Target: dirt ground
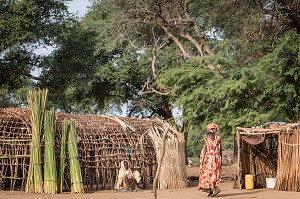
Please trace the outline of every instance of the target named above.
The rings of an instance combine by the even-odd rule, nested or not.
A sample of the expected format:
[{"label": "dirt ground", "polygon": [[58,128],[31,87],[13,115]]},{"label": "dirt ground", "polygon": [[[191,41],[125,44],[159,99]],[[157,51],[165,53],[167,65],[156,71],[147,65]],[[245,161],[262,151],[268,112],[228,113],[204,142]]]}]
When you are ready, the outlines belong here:
[{"label": "dirt ground", "polygon": [[[0,199],[38,199],[43,198],[47,199],[49,198],[54,199],[58,198],[69,199],[153,199],[153,194],[152,190],[144,190],[137,192],[129,192],[109,191],[101,191],[91,192],[83,194],[74,194],[66,193],[54,195],[38,194],[32,194],[21,192],[4,191],[0,191]],[[266,199],[300,199],[300,192],[291,192],[277,191],[273,189],[263,189],[245,190],[233,189],[234,181],[229,180],[223,182],[221,186],[221,193],[214,198],[237,199],[253,199],[257,198]],[[158,199],[191,199],[208,198],[207,194],[203,192],[197,191],[197,182],[190,182],[189,187],[181,189],[176,189],[158,190]],[[198,171],[197,167],[186,168],[188,176],[194,175],[197,176]],[[235,167],[224,167],[223,170],[224,175],[228,175],[235,171]]]}]

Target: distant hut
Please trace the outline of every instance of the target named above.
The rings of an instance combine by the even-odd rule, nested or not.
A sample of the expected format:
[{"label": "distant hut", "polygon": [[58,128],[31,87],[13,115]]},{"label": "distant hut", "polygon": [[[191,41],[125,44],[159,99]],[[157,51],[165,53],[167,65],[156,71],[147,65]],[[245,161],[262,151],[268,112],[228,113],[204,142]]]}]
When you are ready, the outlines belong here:
[{"label": "distant hut", "polygon": [[[163,189],[168,188],[179,188],[186,187],[186,169],[184,157],[184,141],[183,136],[167,123],[157,119],[144,119],[112,116],[100,115],[81,115],[60,113],[56,113],[56,124],[55,141],[57,161],[58,162],[60,148],[62,125],[63,120],[75,120],[78,145],[79,160],[85,189],[92,190],[96,190],[113,189],[115,184],[121,161],[126,158],[129,159],[132,169],[137,170],[141,173],[143,187],[149,187],[152,183],[155,176],[157,165],[157,157],[159,157],[162,145],[162,134],[167,131],[166,151],[165,156],[162,162],[161,173],[158,183],[158,187]],[[28,172],[31,136],[31,126],[29,114],[29,110],[24,108],[5,108],[0,110],[0,176],[3,181],[2,188],[12,190],[25,190]],[[70,183],[70,178],[66,171],[64,188],[69,191]]]},{"label": "distant hut", "polygon": [[252,174],[254,177],[254,187],[259,188],[266,187],[266,178],[276,178],[276,184],[275,189],[282,191],[300,191],[300,169],[299,165],[300,161],[300,131],[299,124],[293,123],[270,122],[258,127],[248,128],[236,127],[236,137],[238,145],[238,161],[239,167],[238,182],[238,186],[240,189],[245,187],[245,174]]}]

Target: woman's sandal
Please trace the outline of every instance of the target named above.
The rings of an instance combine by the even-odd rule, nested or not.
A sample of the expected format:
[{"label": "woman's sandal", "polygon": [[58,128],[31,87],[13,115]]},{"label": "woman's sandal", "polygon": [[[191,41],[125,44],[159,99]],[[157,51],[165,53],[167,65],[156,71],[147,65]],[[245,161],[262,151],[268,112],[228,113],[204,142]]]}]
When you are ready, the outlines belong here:
[{"label": "woman's sandal", "polygon": [[217,190],[216,188],[210,196],[213,197],[215,196],[221,192],[220,188],[217,188]]},{"label": "woman's sandal", "polygon": [[213,193],[215,193],[211,190],[207,193],[209,193],[208,196],[212,196]]}]

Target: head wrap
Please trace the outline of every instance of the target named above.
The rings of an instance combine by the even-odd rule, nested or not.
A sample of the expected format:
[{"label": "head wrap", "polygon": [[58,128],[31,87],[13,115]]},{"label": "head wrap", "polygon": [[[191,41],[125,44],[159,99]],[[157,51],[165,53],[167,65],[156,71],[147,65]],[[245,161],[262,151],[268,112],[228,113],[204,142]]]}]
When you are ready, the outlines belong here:
[{"label": "head wrap", "polygon": [[208,123],[207,130],[209,132],[213,133],[215,132],[211,130],[214,129],[218,130],[219,128],[217,124],[213,123],[209,124]]},{"label": "head wrap", "polygon": [[[132,170],[131,172],[129,161],[125,160],[124,159],[121,163],[121,168],[120,168],[118,177],[122,178],[124,175],[128,175],[129,178],[133,177],[132,176]],[[125,162],[129,163],[128,164],[128,169],[125,168],[124,163]]]},{"label": "head wrap", "polygon": [[119,170],[118,179],[117,183],[115,187],[115,189],[122,189],[123,187],[122,182],[123,184],[124,177],[127,176],[128,178],[132,178],[136,179],[136,180],[138,184],[141,180],[141,175],[136,169],[133,173],[132,170],[131,171],[130,167],[128,167],[128,169],[125,168],[124,163],[127,162],[129,166],[129,162],[128,160],[123,160],[121,163],[121,168]]}]

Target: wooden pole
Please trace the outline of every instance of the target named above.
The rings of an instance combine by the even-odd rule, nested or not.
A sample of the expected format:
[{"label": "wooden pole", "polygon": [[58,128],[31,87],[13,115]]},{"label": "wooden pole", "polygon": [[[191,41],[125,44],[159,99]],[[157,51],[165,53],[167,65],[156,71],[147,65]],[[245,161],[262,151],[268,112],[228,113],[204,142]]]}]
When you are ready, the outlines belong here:
[{"label": "wooden pole", "polygon": [[155,177],[153,183],[153,198],[156,199],[157,199],[157,184],[158,178],[160,174],[161,168],[161,163],[163,159],[165,152],[165,146],[167,134],[167,131],[165,131],[162,138],[162,148],[161,155],[158,162],[158,166]]},{"label": "wooden pole", "polygon": [[238,188],[241,189],[242,189],[242,172],[241,157],[241,143],[239,131],[237,131],[236,134],[238,149],[238,170],[239,168],[238,175]]}]

